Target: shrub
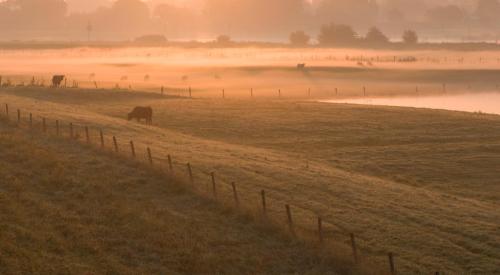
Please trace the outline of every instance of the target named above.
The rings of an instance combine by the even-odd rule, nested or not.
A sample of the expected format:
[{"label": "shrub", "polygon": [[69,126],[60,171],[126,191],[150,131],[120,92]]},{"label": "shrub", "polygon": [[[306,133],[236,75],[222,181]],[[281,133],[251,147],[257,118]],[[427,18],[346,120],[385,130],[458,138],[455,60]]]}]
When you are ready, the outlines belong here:
[{"label": "shrub", "polygon": [[403,37],[403,42],[406,44],[417,44],[418,42],[418,36],[416,32],[412,30],[408,30],[404,32]]},{"label": "shrub", "polygon": [[367,34],[365,38],[365,41],[370,44],[384,44],[389,42],[389,40],[387,36],[381,32],[378,28],[374,27],[372,27]]},{"label": "shrub", "polygon": [[216,38],[216,42],[217,44],[226,45],[230,44],[232,41],[231,42],[231,37],[227,35],[220,35]]},{"label": "shrub", "polygon": [[138,37],[135,39],[135,43],[144,44],[163,44],[167,43],[167,40],[165,36],[161,35],[146,35]]},{"label": "shrub", "polygon": [[348,25],[342,25],[331,24],[327,25],[322,25],[318,39],[320,45],[330,46],[337,45],[352,45],[358,42],[358,36],[354,30]]},{"label": "shrub", "polygon": [[296,31],[291,33],[289,38],[290,42],[291,45],[296,46],[306,46],[308,45],[310,40],[310,36],[303,31]]}]

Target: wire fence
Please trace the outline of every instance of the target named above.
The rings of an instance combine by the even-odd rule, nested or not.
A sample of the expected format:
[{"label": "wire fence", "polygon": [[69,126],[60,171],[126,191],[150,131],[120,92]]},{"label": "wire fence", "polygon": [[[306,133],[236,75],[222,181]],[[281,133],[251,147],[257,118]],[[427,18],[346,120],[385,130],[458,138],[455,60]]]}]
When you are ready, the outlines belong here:
[{"label": "wire fence", "polygon": [[12,109],[9,104],[5,104],[3,113],[5,120],[29,131],[47,136],[67,139],[94,147],[102,152],[111,153],[117,156],[133,160],[159,170],[169,176],[174,176],[179,179],[197,192],[210,197],[218,202],[235,208],[270,222],[286,232],[291,237],[301,239],[323,247],[335,249],[350,254],[345,256],[350,257],[353,264],[380,262],[385,258],[387,266],[382,273],[397,274],[396,261],[396,255],[391,252],[384,253],[375,247],[366,244],[370,241],[355,233],[353,229],[318,214],[311,210],[288,201],[286,197],[278,191],[255,187],[259,185],[239,184],[223,174],[219,174],[216,170],[208,170],[197,167],[193,159],[182,159],[169,154],[157,154],[153,147],[127,139],[123,139],[118,135],[99,128],[57,119],[51,119],[18,109]]},{"label": "wire fence", "polygon": [[[108,81],[100,81],[84,79],[78,77],[72,78],[68,76],[55,86],[67,89],[88,89],[114,91],[142,91],[161,96],[171,96],[191,98],[198,97],[229,99],[234,98],[320,98],[331,99],[349,97],[389,96],[398,95],[411,95],[420,96],[440,94],[445,94],[452,91],[461,92],[476,90],[500,92],[500,83],[469,82],[465,79],[451,83],[433,81],[397,85],[397,89],[376,82],[360,83],[358,87],[347,86],[340,80],[327,87],[303,87],[299,89],[287,87],[282,88],[232,87],[214,87],[207,89],[187,85],[183,87],[170,87],[153,83],[128,83]],[[39,76],[28,77],[24,76],[10,77],[0,75],[0,87],[5,89],[22,87],[45,88],[55,88],[54,84]],[[361,56],[359,60],[365,60]]]}]

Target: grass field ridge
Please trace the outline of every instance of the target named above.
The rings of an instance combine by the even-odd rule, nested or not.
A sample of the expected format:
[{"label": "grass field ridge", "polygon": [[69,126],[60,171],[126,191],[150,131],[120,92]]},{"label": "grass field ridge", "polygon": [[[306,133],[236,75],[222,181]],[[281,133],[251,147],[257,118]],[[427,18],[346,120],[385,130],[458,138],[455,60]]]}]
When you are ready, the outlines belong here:
[{"label": "grass field ridge", "polygon": [[[89,124],[93,129],[104,129],[107,137],[106,144],[110,144],[109,135],[116,134],[120,143],[120,148],[127,148],[127,142],[131,139],[143,146],[137,151],[144,152],[144,146],[151,146],[156,163],[166,164],[166,154],[172,154],[179,168],[189,161],[200,173],[195,176],[195,181],[202,186],[209,185],[208,171],[217,171],[218,179],[227,182],[236,181],[239,188],[252,194],[250,204],[258,205],[258,192],[262,189],[268,190],[269,196],[279,202],[276,211],[282,212],[283,203],[290,203],[308,211],[294,213],[294,219],[314,229],[311,212],[333,222],[337,227],[330,228],[333,237],[346,228],[359,236],[359,245],[375,255],[380,255],[380,265],[387,265],[386,251],[395,251],[398,269],[414,272],[429,272],[445,265],[451,271],[460,272],[464,269],[464,257],[471,265],[466,269],[484,273],[495,272],[495,262],[498,257],[494,244],[498,242],[497,228],[497,204],[494,199],[480,200],[495,193],[484,192],[477,195],[464,195],[407,183],[399,179],[393,179],[351,169],[326,161],[313,151],[313,157],[304,158],[300,152],[287,152],[276,146],[248,144],[234,140],[223,141],[218,136],[203,139],[197,131],[186,132],[185,128],[160,120],[155,128],[124,121],[118,114],[129,106],[127,102],[120,103],[115,107],[83,106],[76,108],[59,97],[39,106],[30,96],[20,95],[2,96],[5,102],[14,102],[16,106],[32,110],[53,120],[59,116],[66,123],[70,121],[83,125]],[[339,113],[348,111],[361,116],[384,117],[389,123],[398,124],[391,116],[407,115],[415,123],[434,119],[443,125],[455,125],[456,131],[461,129],[457,119],[474,121],[476,129],[487,125],[489,132],[474,131],[472,135],[456,140],[454,132],[440,126],[440,131],[447,131],[446,136],[432,137],[439,141],[453,141],[453,145],[476,146],[473,142],[486,136],[492,138],[497,134],[498,118],[494,116],[476,116],[472,114],[438,111],[417,110],[410,113],[406,108],[374,108],[343,106],[332,108],[327,104],[280,101],[282,102],[251,102],[253,106],[265,111],[276,109],[275,116],[283,108],[313,115],[312,107],[321,109],[317,111],[335,110]],[[151,103],[158,109],[170,106],[168,110],[189,128],[194,120],[203,118],[204,113],[197,115],[198,105],[211,104],[225,111],[230,107],[249,103],[245,101],[218,101],[171,99],[165,99],[161,102],[141,101]],[[429,262],[418,267],[414,265],[415,255],[423,253],[431,255],[444,249],[448,252],[447,262]],[[394,135],[395,143],[414,145],[422,140],[398,140],[399,136]],[[217,125],[199,121],[201,127],[210,127],[205,131],[212,132]],[[183,108],[190,108],[189,113],[196,115],[192,119],[183,117]],[[399,250],[402,240],[416,251]],[[337,123],[354,119],[337,114]],[[373,141],[373,146],[364,146],[365,151],[381,146]],[[493,144],[488,146],[490,153],[498,149]],[[230,118],[225,125],[233,129]],[[357,148],[355,143],[344,148]],[[296,127],[300,130],[302,126],[300,120]],[[389,147],[384,149],[394,150],[398,147]],[[318,121],[323,117],[312,117]],[[478,261],[488,264],[478,265]]]}]

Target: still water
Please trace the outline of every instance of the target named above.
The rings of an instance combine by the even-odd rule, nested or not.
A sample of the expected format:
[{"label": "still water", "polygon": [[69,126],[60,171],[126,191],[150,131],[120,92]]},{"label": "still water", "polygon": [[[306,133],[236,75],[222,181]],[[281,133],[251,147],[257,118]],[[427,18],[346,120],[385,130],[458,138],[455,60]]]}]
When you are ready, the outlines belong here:
[{"label": "still water", "polygon": [[336,103],[361,104],[366,105],[394,106],[437,109],[472,112],[479,112],[493,114],[500,114],[500,93],[491,92],[493,93],[474,93],[450,95],[424,96],[400,97],[386,97],[339,99],[337,100],[328,100],[323,102]]}]

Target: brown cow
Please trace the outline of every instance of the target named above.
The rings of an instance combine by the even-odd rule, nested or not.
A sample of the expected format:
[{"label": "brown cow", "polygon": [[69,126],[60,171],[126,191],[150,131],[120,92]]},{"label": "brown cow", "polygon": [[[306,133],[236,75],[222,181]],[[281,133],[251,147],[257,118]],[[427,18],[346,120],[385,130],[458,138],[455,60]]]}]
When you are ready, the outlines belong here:
[{"label": "brown cow", "polygon": [[132,112],[131,111],[128,115],[128,120],[137,119],[138,123],[141,119],[145,119],[147,124],[152,125],[152,121],[153,111],[151,107],[135,107]]},{"label": "brown cow", "polygon": [[65,79],[65,76],[63,75],[54,75],[52,79],[52,83],[53,87],[59,87],[64,79]]}]

